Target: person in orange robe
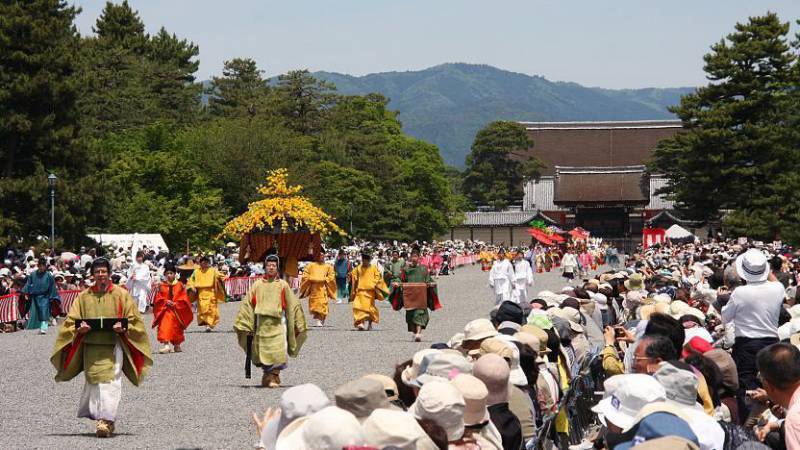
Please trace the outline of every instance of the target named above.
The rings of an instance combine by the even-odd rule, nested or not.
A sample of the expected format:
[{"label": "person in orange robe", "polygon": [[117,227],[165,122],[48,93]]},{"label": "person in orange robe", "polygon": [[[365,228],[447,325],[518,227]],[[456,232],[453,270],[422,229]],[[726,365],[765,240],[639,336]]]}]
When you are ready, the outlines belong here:
[{"label": "person in orange robe", "polygon": [[160,283],[158,291],[154,300],[154,317],[152,327],[158,328],[157,339],[163,346],[158,353],[182,352],[181,345],[185,341],[184,331],[191,323],[193,319],[192,306],[186,288],[176,277],[176,269],[174,264],[166,264],[164,273],[167,280]]}]

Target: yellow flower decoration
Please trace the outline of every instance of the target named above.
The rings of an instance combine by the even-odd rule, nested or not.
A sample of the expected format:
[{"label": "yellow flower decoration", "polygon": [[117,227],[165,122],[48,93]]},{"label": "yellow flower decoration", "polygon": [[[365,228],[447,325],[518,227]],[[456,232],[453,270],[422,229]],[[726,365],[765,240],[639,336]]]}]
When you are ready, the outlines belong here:
[{"label": "yellow flower decoration", "polygon": [[287,182],[288,172],[284,167],[270,172],[267,177],[266,183],[258,188],[258,192],[267,198],[249,204],[246,212],[227,223],[221,234],[240,238],[249,233],[271,230],[279,224],[282,233],[288,233],[303,227],[312,233],[319,233],[324,236],[334,232],[345,236],[345,232],[334,223],[334,218],[315,206],[305,197],[299,194],[302,190],[302,186],[289,186]]}]

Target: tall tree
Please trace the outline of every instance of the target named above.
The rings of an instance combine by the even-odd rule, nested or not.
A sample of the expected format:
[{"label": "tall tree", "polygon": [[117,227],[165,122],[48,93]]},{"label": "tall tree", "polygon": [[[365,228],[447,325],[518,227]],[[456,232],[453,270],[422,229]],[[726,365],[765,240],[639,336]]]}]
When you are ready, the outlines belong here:
[{"label": "tall tree", "polygon": [[212,114],[216,116],[229,117],[251,117],[268,112],[268,104],[269,88],[262,76],[263,71],[258,68],[254,60],[247,58],[236,58],[231,60],[225,61],[223,70],[222,77],[213,77],[211,84],[207,91],[209,98],[209,107]]},{"label": "tall tree", "polygon": [[333,84],[316,79],[306,70],[295,70],[279,76],[276,91],[278,113],[285,118],[289,127],[303,134],[309,134],[317,132],[321,129],[325,113],[333,104],[337,97],[334,93],[335,88]]},{"label": "tall tree", "polygon": [[77,81],[75,76],[79,36],[73,21],[79,10],[60,0],[33,0],[22,2],[0,2],[0,118],[0,203],[2,210],[0,221],[0,244],[34,239],[36,235],[49,235],[49,207],[46,176],[51,170],[63,181],[59,185],[58,222],[60,236],[80,233],[77,224],[86,212],[85,200],[90,203],[93,197],[81,180],[90,170],[90,159],[75,140],[78,130],[78,117],[75,103]]},{"label": "tall tree", "polygon": [[148,42],[146,55],[149,63],[147,74],[149,87],[157,108],[169,120],[176,123],[189,123],[196,119],[200,104],[201,85],[195,82],[195,74],[199,66],[199,60],[196,59],[199,54],[198,45],[169,33],[163,27]]},{"label": "tall tree", "polygon": [[792,78],[792,67],[796,58],[787,42],[788,23],[781,22],[776,14],[770,13],[736,24],[735,31],[711,47],[711,52],[704,56],[705,70],[711,83],[682,98],[680,105],[671,109],[682,121],[686,131],[660,143],[654,154],[652,169],[665,174],[670,181],[666,189],[690,218],[702,220],[718,220],[725,211],[725,220],[732,233],[762,238],[772,238],[780,235],[783,229],[794,226],[791,211],[797,185],[790,186],[800,166],[795,145],[788,137],[792,130],[786,125],[792,103],[791,93],[798,88],[797,80]]},{"label": "tall tree", "polygon": [[107,1],[104,8],[94,26],[93,30],[99,39],[108,45],[119,46],[132,50],[138,53],[144,53],[147,43],[148,37],[145,33],[145,27],[143,22],[136,11],[131,8],[127,0],[124,0],[121,4],[117,4]]},{"label": "tall tree", "polygon": [[509,121],[497,121],[489,124],[477,134],[466,161],[466,167],[463,187],[465,195],[478,206],[487,206],[495,210],[501,210],[513,203],[519,203],[522,199],[525,180],[539,177],[539,171],[543,166],[539,159],[525,154],[533,146],[533,142],[522,125]]}]

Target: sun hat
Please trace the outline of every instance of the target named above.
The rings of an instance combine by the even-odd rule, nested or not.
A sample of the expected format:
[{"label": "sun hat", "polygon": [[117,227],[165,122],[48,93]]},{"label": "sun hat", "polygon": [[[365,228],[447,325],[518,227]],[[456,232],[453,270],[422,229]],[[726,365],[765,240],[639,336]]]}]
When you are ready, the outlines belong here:
[{"label": "sun hat", "polygon": [[624,283],[625,288],[632,291],[639,290],[644,290],[644,280],[641,274],[637,273],[633,273]]},{"label": "sun hat", "polygon": [[487,399],[487,403],[489,406],[508,401],[510,368],[507,362],[502,358],[495,354],[487,354],[479,358],[474,365],[473,370],[473,375],[484,383],[489,393]]},{"label": "sun hat", "polygon": [[699,381],[693,372],[679,368],[667,362],[662,362],[653,376],[664,388],[666,395],[667,402],[673,403],[681,407],[692,407],[702,411],[704,407],[697,403],[697,397]]},{"label": "sun hat", "polygon": [[461,346],[464,339],[464,333],[460,332],[455,334],[448,340],[446,344],[449,348],[454,349],[459,349]]},{"label": "sun hat", "polygon": [[509,360],[510,372],[509,380],[512,385],[519,386],[528,386],[528,381],[526,376],[520,365],[520,354],[519,347],[514,343],[517,339],[512,336],[504,336],[504,338],[498,340],[511,351],[511,356]]},{"label": "sun hat", "polygon": [[328,397],[322,389],[316,385],[310,384],[303,384],[289,388],[281,396],[279,404],[281,412],[281,416],[279,424],[279,431],[296,419],[308,416],[330,405],[331,403]]},{"label": "sun hat", "polygon": [[435,380],[423,385],[416,400],[408,410],[417,419],[431,419],[444,429],[447,435],[448,441],[454,441],[460,439],[464,432],[464,423],[465,401],[458,389],[448,381],[440,380]]},{"label": "sun hat", "polygon": [[481,342],[480,348],[470,351],[470,355],[477,357],[492,353],[496,354],[509,362],[512,357],[512,352],[509,346],[508,346],[501,340],[497,338],[490,338]]},{"label": "sun hat", "polygon": [[553,328],[553,324],[547,312],[540,310],[532,310],[528,317],[528,324],[535,326],[542,330],[547,330]]},{"label": "sun hat", "polygon": [[490,420],[489,413],[487,407],[488,390],[483,382],[472,375],[464,374],[460,374],[450,381],[458,390],[464,399],[465,403],[464,420],[465,426],[474,426],[483,424]]},{"label": "sun hat", "polygon": [[640,421],[634,437],[631,441],[620,443],[615,448],[615,450],[627,450],[645,442],[650,440],[668,436],[675,436],[683,438],[692,442],[697,445],[699,444],[698,438],[686,421],[675,415],[664,412],[657,412],[649,415]]},{"label": "sun hat", "polygon": [[385,375],[375,373],[364,375],[364,378],[374,379],[382,384],[385,392],[389,401],[393,401],[398,400],[398,389],[397,385],[393,379]]},{"label": "sun hat", "polygon": [[418,374],[416,378],[410,382],[410,386],[420,387],[429,382],[437,380],[448,381],[457,375],[463,373],[472,373],[472,365],[465,357],[460,354],[448,352],[440,352],[438,353],[425,356],[420,364]]},{"label": "sun hat", "polygon": [[419,367],[425,357],[432,354],[436,354],[440,353],[440,350],[432,349],[424,349],[415,353],[412,358],[412,364],[404,369],[401,375],[401,381],[405,384],[411,386],[411,382],[416,378],[419,372]]},{"label": "sun hat", "polygon": [[276,444],[276,450],[305,450],[338,449],[348,446],[357,446],[364,445],[364,439],[363,430],[360,423],[353,414],[335,406],[328,406],[310,416],[298,419],[293,422],[282,431],[278,437]]},{"label": "sun hat", "polygon": [[414,450],[426,448],[420,445],[428,436],[413,416],[403,411],[386,409],[381,408],[374,411],[363,423],[363,430],[366,445],[382,448],[390,447],[402,450]]},{"label": "sun hat", "polygon": [[541,345],[539,338],[535,335],[531,333],[519,331],[514,336],[519,343],[529,346],[533,351],[538,353]]},{"label": "sun hat", "polygon": [[524,321],[524,314],[522,308],[516,303],[509,301],[503,301],[497,310],[495,316],[495,320],[497,323],[506,322],[512,322],[521,325]]},{"label": "sun hat", "polygon": [[728,388],[735,392],[739,387],[738,374],[737,367],[730,353],[722,349],[712,349],[703,354],[704,357],[709,359],[715,363],[720,370],[722,377],[722,384]]},{"label": "sun hat", "polygon": [[766,281],[770,272],[768,261],[763,252],[755,249],[750,249],[737,257],[735,264],[736,271],[739,276],[749,283],[754,283]]},{"label": "sun hat", "polygon": [[647,405],[654,402],[666,400],[666,393],[664,388],[653,376],[642,374],[624,374],[613,376],[604,381],[605,396],[598,404],[590,409],[599,415],[604,423],[609,421],[626,431],[634,425],[639,411]]},{"label": "sun hat", "polygon": [[496,336],[498,332],[497,331],[489,319],[481,318],[467,323],[464,330],[464,337],[463,341],[471,341],[480,340]]},{"label": "sun hat", "polygon": [[[535,336],[539,340],[539,344],[538,351],[541,354],[550,352],[550,349],[546,346],[549,338],[547,332],[535,325],[532,324],[522,325],[518,334],[529,334]],[[535,347],[534,350],[538,350]]]}]

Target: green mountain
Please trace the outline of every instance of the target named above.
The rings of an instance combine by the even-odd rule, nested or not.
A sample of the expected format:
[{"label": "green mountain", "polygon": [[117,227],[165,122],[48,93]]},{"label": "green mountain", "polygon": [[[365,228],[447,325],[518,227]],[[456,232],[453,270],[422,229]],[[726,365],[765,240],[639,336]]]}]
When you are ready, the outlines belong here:
[{"label": "green mountain", "polygon": [[359,77],[329,72],[315,72],[316,77],[334,83],[341,94],[351,95],[375,92],[383,94],[391,100],[390,107],[399,111],[405,132],[420,139],[436,144],[447,164],[462,168],[475,134],[488,123],[495,120],[545,121],[621,120],[670,119],[675,117],[666,108],[678,103],[681,95],[691,92],[694,88],[615,90],[585,87],[575,83],[549,81],[545,78],[506,71],[489,66],[456,63],[441,65],[418,71],[377,73]]}]

